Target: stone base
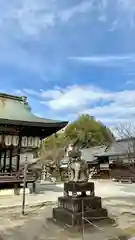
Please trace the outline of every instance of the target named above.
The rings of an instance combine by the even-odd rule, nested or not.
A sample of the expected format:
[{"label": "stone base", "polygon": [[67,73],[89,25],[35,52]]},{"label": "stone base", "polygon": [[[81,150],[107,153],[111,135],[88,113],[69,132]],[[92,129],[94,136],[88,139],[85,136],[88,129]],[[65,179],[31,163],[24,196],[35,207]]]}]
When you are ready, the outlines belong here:
[{"label": "stone base", "polygon": [[[58,200],[58,207],[53,209],[53,219],[55,219],[55,220],[63,223],[69,225],[74,226],[82,224],[82,212],[84,213],[84,217],[90,221],[104,219],[108,218],[108,214],[106,209],[102,208],[101,199],[100,197],[90,196],[81,197],[81,196],[75,197],[77,198],[70,196],[66,196],[64,197],[59,197]],[[89,223],[85,221],[83,221],[86,223]]]},{"label": "stone base", "polygon": [[[53,211],[53,220],[54,218],[56,222],[61,222],[66,225],[72,226],[72,227],[76,226],[80,226],[82,223],[82,212],[74,212],[74,213],[68,210],[61,208],[54,208]],[[92,209],[88,211],[84,212],[84,218],[88,219],[90,221],[94,221],[108,218],[107,210],[102,208],[98,209]],[[84,224],[88,224],[88,222],[84,221]]]},{"label": "stone base", "polygon": [[69,196],[69,192],[73,193],[72,194],[72,196],[77,196],[80,191],[83,196],[86,196],[87,194],[93,196],[95,195],[94,188],[94,183],[92,182],[68,182],[69,183],[64,183],[64,194],[65,196]]},{"label": "stone base", "polygon": [[[85,225],[87,223],[88,225],[88,221],[92,221],[104,219],[109,219],[107,210],[103,208],[102,207],[101,197],[95,196],[94,186],[94,182],[67,182],[69,183],[64,183],[64,196],[58,198],[58,207],[53,209],[53,219],[57,222],[65,224],[63,225],[68,225],[73,227],[82,225],[82,217],[84,217],[84,221]],[[69,194],[71,191],[72,195]]]},{"label": "stone base", "polygon": [[58,200],[58,207],[61,208],[74,212],[82,212],[82,206],[84,210],[85,211],[93,209],[98,209],[102,208],[101,199],[101,197],[95,196],[96,197],[91,196],[87,196],[83,197],[79,196],[75,197],[70,196],[67,196],[63,197],[59,197]]},{"label": "stone base", "polygon": [[85,182],[87,183],[79,182],[67,182],[69,183],[64,183],[64,191],[67,192],[83,192],[85,191],[94,192],[94,182]]}]

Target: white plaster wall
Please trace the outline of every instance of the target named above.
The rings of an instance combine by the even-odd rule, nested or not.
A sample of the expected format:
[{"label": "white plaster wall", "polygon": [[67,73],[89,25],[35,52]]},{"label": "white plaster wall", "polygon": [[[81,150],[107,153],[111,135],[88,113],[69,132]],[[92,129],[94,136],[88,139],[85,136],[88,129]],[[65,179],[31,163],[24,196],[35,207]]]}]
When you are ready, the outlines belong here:
[{"label": "white plaster wall", "polygon": [[[28,163],[30,163],[34,162],[33,153],[29,153],[31,152],[27,153],[24,153],[20,154],[20,164],[23,164],[25,161],[27,155],[27,159]],[[13,166],[16,166],[17,160],[17,155],[16,157],[12,158],[12,162]]]}]

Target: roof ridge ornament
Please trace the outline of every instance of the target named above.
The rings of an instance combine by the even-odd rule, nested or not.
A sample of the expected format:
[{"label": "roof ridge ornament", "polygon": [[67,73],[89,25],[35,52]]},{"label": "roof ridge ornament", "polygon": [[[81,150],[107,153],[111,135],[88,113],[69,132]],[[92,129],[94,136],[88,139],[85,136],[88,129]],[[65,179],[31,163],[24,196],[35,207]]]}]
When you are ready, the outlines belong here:
[{"label": "roof ridge ornament", "polygon": [[25,96],[21,96],[21,98],[24,104],[28,104],[27,97]]}]

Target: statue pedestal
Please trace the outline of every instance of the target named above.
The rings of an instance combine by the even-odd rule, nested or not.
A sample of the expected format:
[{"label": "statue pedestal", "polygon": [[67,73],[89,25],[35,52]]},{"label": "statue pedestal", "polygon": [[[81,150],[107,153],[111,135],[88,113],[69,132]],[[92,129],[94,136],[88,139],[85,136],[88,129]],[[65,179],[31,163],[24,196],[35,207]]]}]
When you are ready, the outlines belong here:
[{"label": "statue pedestal", "polygon": [[89,195],[93,196],[95,195],[94,188],[94,182],[85,182],[87,183],[81,182],[67,182],[69,183],[64,183],[64,195],[69,196],[69,192],[71,192],[73,197],[73,195],[77,195],[78,192],[81,192],[82,194],[86,194],[84,193],[89,192]]},{"label": "statue pedestal", "polygon": [[[84,217],[85,218],[90,221],[104,219],[108,218],[108,214],[106,209],[102,208],[101,198],[94,195],[94,183],[92,182],[83,183],[75,182],[77,183],[71,182],[64,184],[64,192],[65,196],[61,197],[58,198],[58,206],[57,208],[53,208],[53,220],[54,218],[57,223],[57,221],[72,226],[77,226],[82,224],[82,213]],[[71,196],[69,196],[70,191],[71,192]],[[84,221],[84,223],[89,223],[86,221]]]}]

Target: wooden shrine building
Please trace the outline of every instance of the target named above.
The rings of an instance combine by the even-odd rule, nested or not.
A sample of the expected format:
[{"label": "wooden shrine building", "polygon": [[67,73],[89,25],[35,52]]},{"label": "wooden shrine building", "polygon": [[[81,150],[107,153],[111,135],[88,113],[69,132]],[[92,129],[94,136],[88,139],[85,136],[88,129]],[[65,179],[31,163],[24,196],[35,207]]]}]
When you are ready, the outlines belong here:
[{"label": "wooden shrine building", "polygon": [[[0,93],[0,189],[8,187],[14,187],[18,188],[23,181],[23,174],[20,168],[20,154],[23,152],[27,152],[30,150],[34,151],[39,148],[41,140],[65,127],[67,124],[67,122],[64,122],[47,119],[41,118],[38,117],[31,112],[31,109],[27,101],[27,97],[22,97],[16,96]],[[27,174],[27,180],[26,178],[27,183],[36,181],[33,175]]]}]

